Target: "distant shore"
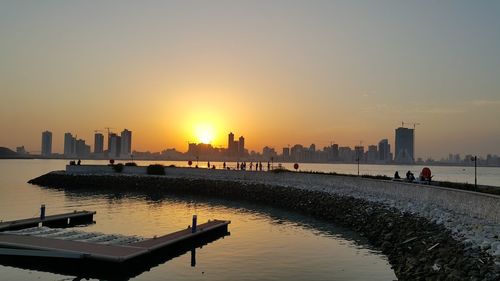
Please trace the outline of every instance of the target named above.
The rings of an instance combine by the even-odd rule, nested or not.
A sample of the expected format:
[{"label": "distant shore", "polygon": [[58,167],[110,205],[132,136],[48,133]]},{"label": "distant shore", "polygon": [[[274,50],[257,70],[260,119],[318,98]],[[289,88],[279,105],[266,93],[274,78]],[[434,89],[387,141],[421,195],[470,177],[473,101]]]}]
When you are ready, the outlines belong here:
[{"label": "distant shore", "polygon": [[[400,280],[431,279],[450,279],[459,280],[466,279],[497,280],[499,267],[500,243],[495,244],[499,237],[488,240],[491,235],[497,234],[500,227],[495,214],[498,210],[482,213],[491,200],[494,209],[500,201],[500,197],[481,195],[464,191],[450,191],[406,184],[393,184],[378,180],[351,177],[290,173],[229,171],[187,168],[165,168],[166,176],[154,176],[107,172],[99,174],[79,173],[77,166],[73,172],[53,172],[31,180],[30,183],[49,187],[68,189],[108,189],[117,192],[126,192],[130,191],[152,193],[196,194],[240,200],[244,200],[276,206],[330,220],[334,223],[349,227],[367,237],[371,243],[388,256],[397,276]],[[462,200],[486,200],[473,216],[474,211],[467,206],[456,206],[456,211],[444,209],[457,205]],[[487,221],[494,227],[489,230],[483,229],[467,234],[465,230]],[[450,205],[440,207],[441,199],[449,194]],[[461,208],[467,209],[471,217],[462,213]],[[476,240],[470,240],[472,236],[480,237]],[[475,218],[479,214],[483,219]]]}]

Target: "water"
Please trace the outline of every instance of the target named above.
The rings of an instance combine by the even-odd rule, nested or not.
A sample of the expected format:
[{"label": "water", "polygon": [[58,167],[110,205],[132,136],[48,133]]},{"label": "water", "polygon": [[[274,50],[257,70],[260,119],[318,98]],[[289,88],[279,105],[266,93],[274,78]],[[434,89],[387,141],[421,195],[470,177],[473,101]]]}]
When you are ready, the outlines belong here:
[{"label": "water", "polygon": [[[149,195],[145,193],[126,194],[92,191],[67,192],[30,185],[25,182],[48,171],[63,169],[66,161],[60,160],[0,160],[0,220],[8,220],[36,216],[42,203],[46,204],[48,214],[84,209],[97,211],[95,218],[96,224],[80,229],[87,231],[94,231],[151,237],[185,228],[190,223],[192,214],[197,214],[199,222],[217,218],[231,220],[229,228],[231,235],[196,250],[196,266],[192,268],[190,252],[168,261],[132,278],[132,280],[343,280],[392,280],[396,278],[385,257],[370,248],[364,240],[355,233],[327,222],[275,208],[235,201],[209,199],[201,197]],[[28,270],[0,265],[0,280],[71,280],[75,277],[45,272]]]}]

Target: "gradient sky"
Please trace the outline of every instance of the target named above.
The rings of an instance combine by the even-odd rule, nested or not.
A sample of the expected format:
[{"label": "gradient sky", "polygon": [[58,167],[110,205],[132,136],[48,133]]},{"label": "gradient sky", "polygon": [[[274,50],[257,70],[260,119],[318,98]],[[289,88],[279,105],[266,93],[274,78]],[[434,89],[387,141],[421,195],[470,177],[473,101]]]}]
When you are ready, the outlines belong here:
[{"label": "gradient sky", "polygon": [[212,125],[216,132],[215,145],[225,145],[228,131],[245,136],[248,149],[261,150],[265,144],[280,150],[289,143],[316,144],[319,148],[334,142],[344,145],[373,144],[386,137],[394,146],[394,130],[402,121],[421,123],[416,130],[416,153],[418,157],[442,157],[449,153],[500,154],[500,1],[157,1],[0,1],[0,145],[12,148],[21,145],[32,151],[40,151],[41,131],[53,131],[54,151],[61,152],[64,132],[72,132],[93,145],[93,131],[109,126],[118,131],[127,128],[133,131],[133,149],[157,151],[171,146],[185,152],[188,141],[195,141],[196,126]]}]

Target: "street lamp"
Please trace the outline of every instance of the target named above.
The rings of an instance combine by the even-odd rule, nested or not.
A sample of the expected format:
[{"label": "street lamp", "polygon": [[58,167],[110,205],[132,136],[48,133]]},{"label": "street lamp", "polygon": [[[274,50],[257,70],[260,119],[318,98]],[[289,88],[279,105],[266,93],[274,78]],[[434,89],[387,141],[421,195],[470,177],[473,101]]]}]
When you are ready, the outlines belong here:
[{"label": "street lamp", "polygon": [[359,170],[360,166],[360,159],[359,155],[356,159],[357,163],[357,174],[359,177],[359,173],[360,169]]},{"label": "street lamp", "polygon": [[477,156],[473,156],[475,157],[471,157],[471,161],[475,162],[474,163],[474,168],[475,182],[474,180],[475,184],[475,188],[477,191]]}]

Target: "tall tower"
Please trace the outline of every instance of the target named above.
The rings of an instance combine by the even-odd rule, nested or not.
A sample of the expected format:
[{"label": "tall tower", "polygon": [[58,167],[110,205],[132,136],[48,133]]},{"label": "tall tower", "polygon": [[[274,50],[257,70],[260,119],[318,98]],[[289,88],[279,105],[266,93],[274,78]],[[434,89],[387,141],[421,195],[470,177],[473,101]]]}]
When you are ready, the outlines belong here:
[{"label": "tall tower", "polygon": [[76,141],[74,137],[73,137],[71,133],[65,133],[64,138],[64,155],[68,157],[73,156],[73,155],[76,151],[75,147],[76,143],[75,143]]},{"label": "tall tower", "polygon": [[97,154],[103,153],[104,145],[104,135],[100,133],[96,133],[95,135],[94,144],[94,153]]},{"label": "tall tower", "polygon": [[245,154],[245,140],[243,136],[240,136],[238,143],[238,155],[240,156],[244,156]]},{"label": "tall tower", "polygon": [[52,153],[52,133],[49,131],[44,131],[42,134],[41,156],[50,156]]},{"label": "tall tower", "polygon": [[231,131],[228,135],[228,141],[227,152],[228,156],[232,157],[235,156],[235,151],[238,149],[235,146],[234,135]]},{"label": "tall tower", "polygon": [[390,145],[387,139],[382,139],[378,144],[378,160],[379,160],[386,163],[392,161],[391,156],[390,149]]},{"label": "tall tower", "polygon": [[110,143],[108,153],[108,157],[112,159],[115,157],[119,157],[120,156],[121,148],[121,137],[114,133],[110,133],[109,138],[110,141],[108,142]]},{"label": "tall tower", "polygon": [[122,153],[120,153],[122,157],[130,157],[131,153],[132,133],[132,132],[126,129],[124,129],[121,133],[121,149],[120,147],[121,152]]},{"label": "tall tower", "polygon": [[395,130],[395,157],[394,161],[397,163],[406,164],[414,164],[414,129],[400,127]]}]

